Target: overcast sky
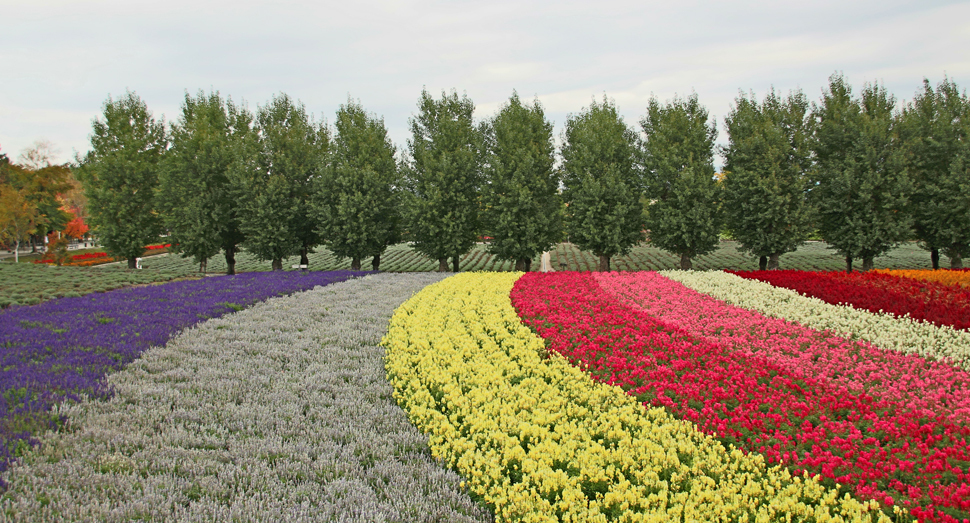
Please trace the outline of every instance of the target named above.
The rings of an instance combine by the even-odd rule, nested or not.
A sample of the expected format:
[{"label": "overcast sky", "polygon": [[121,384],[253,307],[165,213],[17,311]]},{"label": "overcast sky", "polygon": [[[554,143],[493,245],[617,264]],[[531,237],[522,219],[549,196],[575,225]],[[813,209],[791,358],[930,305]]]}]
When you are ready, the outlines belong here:
[{"label": "overcast sky", "polygon": [[816,102],[833,71],[842,71],[857,93],[865,82],[880,81],[901,101],[911,99],[926,77],[935,85],[947,75],[963,89],[970,87],[970,2],[922,0],[756,1],[505,1],[259,1],[0,0],[3,26],[0,35],[0,151],[14,159],[38,139],[52,142],[62,162],[88,150],[92,119],[99,116],[105,99],[132,90],[145,100],[155,117],[176,120],[185,91],[216,90],[255,109],[282,91],[300,100],[317,119],[332,122],[338,106],[351,96],[383,119],[398,149],[407,147],[409,117],[414,116],[422,86],[438,98],[442,90],[464,92],[476,103],[476,119],[492,116],[515,89],[526,100],[538,96],[559,137],[567,117],[605,94],[616,103],[627,124],[638,127],[651,95],[662,101],[694,91],[718,123],[720,144],[726,142],[723,120],[739,91],[754,91],[760,99],[772,86],[783,93],[799,88]]}]

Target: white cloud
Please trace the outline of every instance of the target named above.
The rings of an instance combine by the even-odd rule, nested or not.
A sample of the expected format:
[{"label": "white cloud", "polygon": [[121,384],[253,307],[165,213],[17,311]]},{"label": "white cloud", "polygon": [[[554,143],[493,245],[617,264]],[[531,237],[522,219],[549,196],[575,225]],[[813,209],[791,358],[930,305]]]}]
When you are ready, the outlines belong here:
[{"label": "white cloud", "polygon": [[443,90],[465,92],[476,102],[478,117],[491,116],[515,89],[524,100],[537,95],[560,132],[568,114],[577,112],[604,93],[615,100],[628,125],[636,125],[652,93],[662,100],[696,91],[710,112],[722,120],[740,89],[762,95],[773,84],[781,93],[800,86],[812,100],[817,99],[830,74],[842,70],[854,86],[879,79],[900,99],[910,99],[925,75],[935,84],[946,74],[964,88],[970,84],[970,6],[966,2],[882,0],[802,2],[759,0],[736,2],[693,1],[677,2],[612,0],[603,3],[522,1],[467,2],[367,0],[362,2],[176,1],[150,4],[115,0],[88,1],[0,0],[6,23],[0,38],[0,62],[6,65],[0,89],[0,149],[12,157],[38,139],[48,139],[63,151],[86,150],[91,120],[98,115],[105,98],[132,89],[146,101],[157,117],[176,118],[184,90],[215,89],[254,108],[280,91],[302,100],[315,115],[329,119],[349,94],[384,119],[398,147],[406,146],[408,122],[423,86],[436,96]]}]

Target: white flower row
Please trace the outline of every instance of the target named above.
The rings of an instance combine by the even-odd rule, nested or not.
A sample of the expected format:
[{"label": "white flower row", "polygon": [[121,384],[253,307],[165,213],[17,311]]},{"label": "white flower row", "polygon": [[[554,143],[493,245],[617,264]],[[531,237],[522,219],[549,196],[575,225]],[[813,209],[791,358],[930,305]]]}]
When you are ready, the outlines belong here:
[{"label": "white flower row", "polygon": [[427,437],[420,433],[396,404],[384,370],[384,349],[378,346],[395,308],[423,287],[442,278],[440,274],[377,274],[266,302],[185,331],[163,347],[151,349],[125,369],[107,378],[117,393],[108,401],[87,401],[61,408],[69,420],[68,430],[44,435],[42,445],[3,474],[9,486],[0,507],[0,520],[27,521],[412,521],[439,522],[491,520],[490,513],[461,490],[459,477],[430,455]]},{"label": "white flower row", "polygon": [[733,305],[757,311],[768,316],[786,319],[817,330],[827,330],[850,339],[866,341],[880,348],[947,361],[970,371],[970,332],[939,326],[905,317],[897,317],[889,313],[878,314],[844,305],[832,305],[815,298],[804,296],[792,290],[776,287],[766,283],[719,271],[684,271],[670,270],[659,272],[664,276],[679,282],[692,289],[712,296]]}]

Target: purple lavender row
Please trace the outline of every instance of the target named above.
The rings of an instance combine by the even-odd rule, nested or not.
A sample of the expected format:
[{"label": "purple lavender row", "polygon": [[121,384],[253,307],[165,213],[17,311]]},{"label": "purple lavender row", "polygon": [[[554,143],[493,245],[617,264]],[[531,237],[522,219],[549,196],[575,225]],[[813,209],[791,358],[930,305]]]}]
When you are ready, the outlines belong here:
[{"label": "purple lavender row", "polygon": [[65,400],[77,400],[84,396],[105,397],[111,392],[104,384],[104,376],[132,361],[149,347],[164,345],[172,335],[199,322],[241,309],[274,296],[289,294],[345,280],[366,273],[347,271],[315,272],[302,273],[275,271],[212,277],[201,280],[184,281],[57,299],[34,306],[17,307],[0,312],[0,459],[0,472],[7,468],[9,460],[18,456],[32,443],[32,436],[49,428],[56,428],[61,420],[50,413],[51,406]]}]

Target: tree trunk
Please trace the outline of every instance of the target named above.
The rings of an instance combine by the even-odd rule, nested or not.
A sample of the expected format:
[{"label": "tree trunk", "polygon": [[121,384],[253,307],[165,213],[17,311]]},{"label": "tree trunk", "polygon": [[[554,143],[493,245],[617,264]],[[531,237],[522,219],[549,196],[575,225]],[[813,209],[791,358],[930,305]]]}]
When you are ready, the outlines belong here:
[{"label": "tree trunk", "polygon": [[935,248],[931,248],[931,257],[932,269],[936,270],[940,268],[939,266],[940,254],[939,250]]},{"label": "tree trunk", "polygon": [[309,263],[308,258],[308,247],[305,246],[301,248],[300,253],[300,265],[304,265],[308,267]]},{"label": "tree trunk", "polygon": [[524,272],[529,272],[531,268],[531,264],[532,260],[531,258],[528,258],[524,259]]},{"label": "tree trunk", "polygon": [[453,272],[457,273],[459,272],[459,268],[460,256],[456,255],[452,257],[453,268]]},{"label": "tree trunk", "polygon": [[874,268],[874,258],[870,256],[864,256],[863,261],[862,272],[868,272]]},{"label": "tree trunk", "polygon": [[847,255],[845,259],[846,259],[846,272],[850,274],[853,270],[853,258],[851,255]]},{"label": "tree trunk", "polygon": [[225,257],[227,268],[227,275],[235,275],[235,247],[231,248],[226,250],[225,253]]},{"label": "tree trunk", "polygon": [[272,270],[275,271],[281,270],[283,269],[282,264],[282,259],[280,258],[274,258],[272,261]]},{"label": "tree trunk", "polygon": [[768,259],[767,270],[779,270],[779,263],[780,253],[772,253]]},{"label": "tree trunk", "polygon": [[438,272],[448,272],[448,262],[447,258],[439,258],[438,261],[439,261],[439,265]]},{"label": "tree trunk", "polygon": [[19,249],[20,241],[19,239],[15,241],[15,248],[14,252],[15,256],[15,263],[19,263]]},{"label": "tree trunk", "polygon": [[950,256],[950,269],[963,269],[962,261],[962,257],[958,254]]},{"label": "tree trunk", "polygon": [[203,260],[201,261],[200,262],[200,267],[199,271],[203,274],[207,273],[206,272],[207,266],[207,260]]},{"label": "tree trunk", "polygon": [[767,256],[760,256],[759,261],[759,270],[767,270],[768,258]]},{"label": "tree trunk", "polygon": [[525,272],[525,260],[521,258],[515,260],[515,269],[513,270],[520,272]]},{"label": "tree trunk", "polygon": [[361,269],[361,261],[360,257],[352,257],[351,270],[356,271],[362,270]]},{"label": "tree trunk", "polygon": [[681,257],[680,266],[681,270],[692,270],[692,263],[691,259],[689,255],[684,252]]},{"label": "tree trunk", "polygon": [[136,269],[137,267],[137,262],[136,257],[129,257],[127,260],[128,269]]},{"label": "tree trunk", "polygon": [[598,265],[598,271],[603,272],[610,272],[611,269],[610,264],[610,260],[611,262],[610,256],[600,255]]},{"label": "tree trunk", "polygon": [[374,256],[372,260],[372,270],[374,271],[378,271],[380,266],[381,256],[379,253],[375,255]]}]

